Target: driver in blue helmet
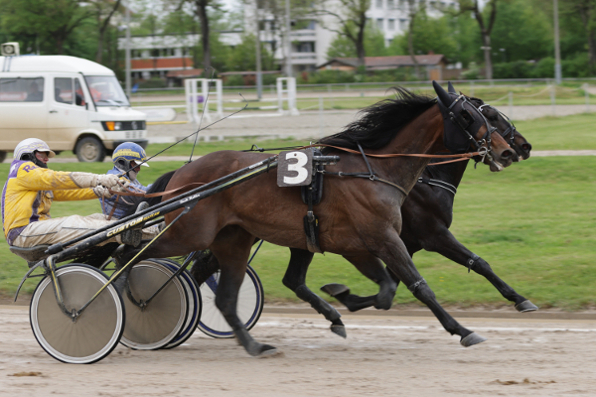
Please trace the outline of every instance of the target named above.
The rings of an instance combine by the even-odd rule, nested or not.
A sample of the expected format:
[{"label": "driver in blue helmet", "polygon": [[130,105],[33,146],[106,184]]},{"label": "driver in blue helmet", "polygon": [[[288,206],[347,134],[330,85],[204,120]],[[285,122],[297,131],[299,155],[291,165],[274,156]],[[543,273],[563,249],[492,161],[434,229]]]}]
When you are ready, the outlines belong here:
[{"label": "driver in blue helmet", "polygon": [[[126,142],[119,145],[114,151],[112,156],[113,168],[106,173],[109,175],[115,175],[126,178],[130,182],[129,191],[146,191],[148,187],[143,185],[138,181],[137,176],[140,171],[141,166],[149,167],[146,154],[143,148],[138,144],[131,142]],[[139,200],[131,196],[126,196],[114,195],[108,198],[100,198],[104,215],[111,216],[111,218],[119,219],[135,211],[129,207],[138,205]]]}]

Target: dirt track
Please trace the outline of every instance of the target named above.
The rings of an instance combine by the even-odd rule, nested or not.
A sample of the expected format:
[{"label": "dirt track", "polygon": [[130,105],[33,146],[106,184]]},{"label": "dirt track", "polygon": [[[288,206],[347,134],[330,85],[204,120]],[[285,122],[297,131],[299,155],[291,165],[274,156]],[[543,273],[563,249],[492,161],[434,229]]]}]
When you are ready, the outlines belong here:
[{"label": "dirt track", "polygon": [[349,338],[344,340],[331,333],[326,322],[316,315],[265,313],[251,333],[255,338],[273,344],[283,351],[282,355],[265,359],[250,358],[233,340],[213,340],[198,332],[185,344],[173,350],[135,351],[119,346],[103,361],[90,365],[68,365],[57,362],[44,352],[35,340],[28,323],[28,308],[24,306],[0,306],[0,396],[143,396],[326,396],[431,396],[446,395],[469,396],[559,396],[564,395],[593,396],[596,388],[596,320],[541,320],[530,314],[520,314],[514,319],[460,318],[462,324],[488,338],[487,342],[465,349],[431,317],[377,316],[344,316]]}]

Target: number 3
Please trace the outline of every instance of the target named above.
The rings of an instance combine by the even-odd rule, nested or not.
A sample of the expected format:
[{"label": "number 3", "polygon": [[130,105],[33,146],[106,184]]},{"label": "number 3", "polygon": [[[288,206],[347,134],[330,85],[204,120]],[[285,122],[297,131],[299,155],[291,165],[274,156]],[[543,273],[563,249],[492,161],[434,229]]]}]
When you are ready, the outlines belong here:
[{"label": "number 3", "polygon": [[308,158],[306,154],[302,152],[290,152],[286,154],[286,160],[295,159],[298,161],[294,164],[288,163],[288,171],[294,171],[298,173],[298,176],[292,177],[284,176],[284,183],[294,185],[299,184],[303,182],[307,179],[308,175],[308,170],[304,166],[308,163]]}]

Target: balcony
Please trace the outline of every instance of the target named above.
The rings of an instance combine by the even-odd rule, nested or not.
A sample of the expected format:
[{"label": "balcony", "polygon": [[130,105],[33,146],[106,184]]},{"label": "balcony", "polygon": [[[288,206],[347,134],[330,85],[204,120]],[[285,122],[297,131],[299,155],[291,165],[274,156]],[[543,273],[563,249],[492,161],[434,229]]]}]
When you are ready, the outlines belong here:
[{"label": "balcony", "polygon": [[299,30],[293,31],[291,33],[291,40],[294,41],[315,41],[316,39],[316,34],[315,30],[309,29],[303,29]]},{"label": "balcony", "polygon": [[295,65],[316,65],[317,63],[317,57],[315,52],[292,52],[291,57],[292,55],[292,64]]}]

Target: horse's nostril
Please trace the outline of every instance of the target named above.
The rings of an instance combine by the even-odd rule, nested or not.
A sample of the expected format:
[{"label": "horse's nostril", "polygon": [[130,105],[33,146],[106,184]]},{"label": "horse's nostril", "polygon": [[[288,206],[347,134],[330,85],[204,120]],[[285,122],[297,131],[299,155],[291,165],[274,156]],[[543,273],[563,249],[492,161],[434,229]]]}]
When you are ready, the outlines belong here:
[{"label": "horse's nostril", "polygon": [[501,154],[501,157],[506,159],[510,158],[513,154],[513,152],[511,150],[507,149],[508,150],[504,150]]},{"label": "horse's nostril", "polygon": [[531,144],[527,143],[526,143],[522,145],[522,149],[527,152],[531,150],[532,148]]}]

